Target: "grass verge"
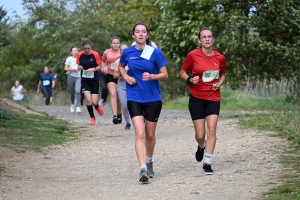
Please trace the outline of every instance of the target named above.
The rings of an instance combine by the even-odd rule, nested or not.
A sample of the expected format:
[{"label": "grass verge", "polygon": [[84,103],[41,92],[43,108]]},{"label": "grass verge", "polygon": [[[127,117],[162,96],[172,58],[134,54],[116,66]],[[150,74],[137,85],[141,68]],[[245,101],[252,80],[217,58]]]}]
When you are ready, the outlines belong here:
[{"label": "grass verge", "polygon": [[71,140],[73,140],[77,138],[76,134],[74,134],[73,130],[69,127],[67,122],[47,115],[42,115],[42,116],[31,114],[8,112],[4,110],[0,110],[0,145],[14,149],[19,152],[23,152],[27,150],[31,150],[40,151],[42,147],[46,147],[52,145],[59,145]]}]

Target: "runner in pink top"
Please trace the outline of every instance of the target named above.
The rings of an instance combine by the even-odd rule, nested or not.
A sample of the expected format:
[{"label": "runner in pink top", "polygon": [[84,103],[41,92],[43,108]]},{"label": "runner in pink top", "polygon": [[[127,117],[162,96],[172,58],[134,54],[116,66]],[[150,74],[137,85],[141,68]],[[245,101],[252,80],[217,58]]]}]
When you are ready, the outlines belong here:
[{"label": "runner in pink top", "polygon": [[113,115],[113,123],[116,124],[121,124],[122,122],[122,117],[121,104],[118,96],[117,89],[117,85],[118,79],[113,78],[114,70],[114,69],[119,67],[115,65],[115,61],[119,58],[121,54],[120,47],[120,38],[115,36],[111,38],[110,44],[111,48],[106,50],[103,54],[102,61],[102,63],[103,73],[106,74],[106,80],[107,86],[110,96],[110,102],[111,108]]}]

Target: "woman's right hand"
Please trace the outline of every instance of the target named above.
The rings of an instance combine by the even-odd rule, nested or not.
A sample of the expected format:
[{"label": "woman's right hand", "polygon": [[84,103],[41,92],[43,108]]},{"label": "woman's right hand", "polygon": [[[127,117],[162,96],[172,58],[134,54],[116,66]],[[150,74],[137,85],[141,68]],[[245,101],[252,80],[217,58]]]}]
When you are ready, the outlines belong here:
[{"label": "woman's right hand", "polygon": [[37,93],[40,93],[40,89],[37,89]]},{"label": "woman's right hand", "polygon": [[136,82],[135,78],[132,77],[127,75],[127,74],[122,78],[124,78],[126,82],[130,85],[135,85],[136,83]]}]

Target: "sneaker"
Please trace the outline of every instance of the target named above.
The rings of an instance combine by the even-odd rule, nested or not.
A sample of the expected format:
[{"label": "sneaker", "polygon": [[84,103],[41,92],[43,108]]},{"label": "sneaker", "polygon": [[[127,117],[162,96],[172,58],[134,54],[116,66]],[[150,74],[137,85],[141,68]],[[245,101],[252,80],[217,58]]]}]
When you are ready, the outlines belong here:
[{"label": "sneaker", "polygon": [[118,124],[120,124],[122,123],[122,114],[118,115],[117,114]]},{"label": "sneaker", "polygon": [[149,178],[153,178],[155,174],[153,168],[153,162],[149,163],[146,163],[147,169],[148,171],[147,176],[148,174]]},{"label": "sneaker", "polygon": [[81,113],[81,108],[79,107],[76,108],[76,113]]},{"label": "sneaker", "polygon": [[195,157],[198,162],[201,162],[203,158],[204,154],[205,146],[204,148],[200,148],[198,144],[198,148],[196,154],[195,152]]},{"label": "sneaker", "polygon": [[88,123],[91,125],[95,125],[96,121],[95,118],[91,118],[90,122]]},{"label": "sneaker", "polygon": [[131,124],[127,123],[129,124],[126,124],[124,129],[126,130],[130,130],[131,126]]},{"label": "sneaker", "polygon": [[100,116],[103,116],[104,112],[102,108],[98,105],[98,108],[96,110]]},{"label": "sneaker", "polygon": [[114,116],[113,119],[113,121],[111,121],[115,124],[118,124],[118,120],[117,116]]},{"label": "sneaker", "polygon": [[101,107],[104,107],[105,105],[105,103],[103,99],[100,99],[98,103]]},{"label": "sneaker", "polygon": [[141,170],[140,175],[139,181],[143,183],[147,183],[149,179],[148,175],[147,170]]},{"label": "sneaker", "polygon": [[213,175],[214,172],[213,171],[210,164],[204,163],[203,165],[204,173],[207,175]]},{"label": "sneaker", "polygon": [[70,108],[70,112],[72,113],[75,112],[74,105],[72,104]]}]

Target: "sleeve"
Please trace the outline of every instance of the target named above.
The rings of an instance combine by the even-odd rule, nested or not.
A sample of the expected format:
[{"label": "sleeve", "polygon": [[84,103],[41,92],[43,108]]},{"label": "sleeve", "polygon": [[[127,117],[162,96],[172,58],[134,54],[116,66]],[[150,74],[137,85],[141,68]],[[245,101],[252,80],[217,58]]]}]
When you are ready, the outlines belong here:
[{"label": "sleeve", "polygon": [[105,50],[102,57],[102,62],[106,63],[107,59],[107,56],[108,50]]},{"label": "sleeve", "polygon": [[188,53],[187,57],[186,57],[182,66],[181,69],[185,71],[191,71],[191,69],[193,65],[193,61],[191,53],[192,52]]},{"label": "sleeve", "polygon": [[127,57],[128,51],[127,50],[129,49],[124,49],[124,50],[120,58],[120,65],[121,63],[124,67],[128,64]]},{"label": "sleeve", "polygon": [[68,57],[65,62],[65,64],[70,65],[71,64],[71,60],[70,57]]},{"label": "sleeve", "polygon": [[101,64],[101,60],[100,56],[98,52],[94,52],[94,57],[95,55],[97,65],[100,65]]},{"label": "sleeve", "polygon": [[168,63],[164,56],[163,55],[162,51],[160,49],[155,49],[156,55],[156,57],[155,62],[159,69],[167,65]]},{"label": "sleeve", "polygon": [[83,53],[83,51],[79,52],[76,59],[76,62],[79,66],[81,64],[80,61],[80,57]]},{"label": "sleeve", "polygon": [[11,90],[12,92],[14,89],[14,87],[12,87]]},{"label": "sleeve", "polygon": [[42,74],[39,75],[39,80],[42,80]]},{"label": "sleeve", "polygon": [[51,81],[55,81],[54,75],[52,73],[51,76]]},{"label": "sleeve", "polygon": [[220,67],[220,74],[225,74],[226,72],[226,60],[225,56],[222,56],[222,58],[220,64],[221,64]]}]

